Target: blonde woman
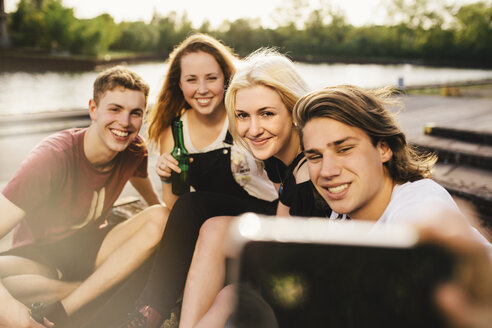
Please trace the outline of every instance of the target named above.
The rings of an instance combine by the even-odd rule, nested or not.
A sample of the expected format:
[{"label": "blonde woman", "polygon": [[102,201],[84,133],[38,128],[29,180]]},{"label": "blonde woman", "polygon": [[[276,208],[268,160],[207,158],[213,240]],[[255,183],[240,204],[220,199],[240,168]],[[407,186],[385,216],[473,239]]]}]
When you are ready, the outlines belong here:
[{"label": "blonde woman", "polygon": [[[278,185],[280,202],[277,208],[277,215],[316,216],[337,216],[327,207],[318,207],[315,198],[315,192],[310,182],[305,159],[300,147],[300,139],[292,119],[292,110],[297,100],[308,91],[307,85],[297,72],[292,62],[284,56],[271,50],[260,50],[246,58],[232,79],[226,95],[226,106],[231,126],[230,130],[235,139],[249,149],[256,159],[264,161],[269,178]],[[185,287],[181,316],[180,327],[193,327],[198,324],[211,324],[224,327],[226,316],[220,315],[230,310],[231,303],[228,298],[219,297],[212,308],[214,300],[224,285],[225,275],[225,258],[231,255],[222,246],[230,219],[226,217],[217,217],[207,220],[202,226]]]}]

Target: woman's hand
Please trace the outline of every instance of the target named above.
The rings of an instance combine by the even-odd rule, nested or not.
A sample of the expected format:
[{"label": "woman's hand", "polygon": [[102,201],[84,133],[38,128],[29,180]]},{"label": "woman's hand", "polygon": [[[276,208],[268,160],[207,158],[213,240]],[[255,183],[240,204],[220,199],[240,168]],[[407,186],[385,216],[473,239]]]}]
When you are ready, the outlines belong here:
[{"label": "woman's hand", "polygon": [[162,153],[157,160],[156,167],[156,172],[160,177],[161,181],[165,183],[170,183],[171,174],[172,170],[178,173],[182,172],[178,165],[178,162],[171,154],[167,153]]}]

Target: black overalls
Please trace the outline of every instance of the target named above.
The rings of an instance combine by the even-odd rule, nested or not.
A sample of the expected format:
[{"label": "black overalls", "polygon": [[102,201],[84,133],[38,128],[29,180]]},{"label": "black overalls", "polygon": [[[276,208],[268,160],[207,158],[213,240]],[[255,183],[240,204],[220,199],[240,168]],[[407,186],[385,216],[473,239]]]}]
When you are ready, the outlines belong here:
[{"label": "black overalls", "polygon": [[[258,199],[249,195],[236,181],[231,170],[231,151],[230,147],[225,147],[203,153],[191,153],[190,156],[194,159],[190,164],[190,184],[198,191],[212,192],[221,193],[233,196]],[[223,142],[228,145],[232,146],[234,140],[228,131]]]},{"label": "black overalls", "polygon": [[[204,221],[215,216],[235,216],[247,212],[275,215],[278,201],[271,202],[259,199],[248,194],[235,180],[231,171],[231,150],[229,146],[204,153],[194,153],[189,155],[194,159],[190,166],[190,182],[197,192],[190,192],[181,196],[174,205],[167,223],[163,238],[156,253],[151,273],[143,292],[138,301],[139,304],[150,305],[166,317],[174,306],[178,297],[183,290],[187,274],[200,228]],[[232,137],[228,131],[224,143],[232,145]]]}]

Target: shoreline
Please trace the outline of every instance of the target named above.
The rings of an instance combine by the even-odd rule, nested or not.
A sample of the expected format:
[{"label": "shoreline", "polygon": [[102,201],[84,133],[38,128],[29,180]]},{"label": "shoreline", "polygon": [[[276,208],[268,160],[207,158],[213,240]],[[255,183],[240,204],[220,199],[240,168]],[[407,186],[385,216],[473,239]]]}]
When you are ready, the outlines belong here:
[{"label": "shoreline", "polygon": [[112,57],[108,55],[102,58],[94,58],[79,56],[72,56],[64,54],[52,54],[43,52],[11,50],[0,50],[0,72],[15,72],[19,71],[24,72],[41,72],[48,71],[67,72],[88,71],[101,70],[108,66],[129,63],[135,63],[153,61],[163,61],[167,58],[168,54],[157,53],[153,54],[140,54],[121,56],[116,56]]},{"label": "shoreline", "polygon": [[[56,54],[28,49],[10,49],[4,50],[0,49],[0,72],[25,71],[33,72],[52,71],[69,71],[67,72],[99,70],[111,65],[130,63],[136,63],[154,61],[165,61],[168,57],[168,53],[160,53],[130,54],[119,56],[114,56],[108,55],[98,58],[79,56],[73,56],[62,53]],[[304,63],[323,64],[334,64],[338,63],[347,64],[364,64],[397,65],[411,64],[416,66],[479,69],[487,70],[492,69],[492,62],[488,61],[480,61],[442,60],[403,59],[393,58],[331,57],[309,56],[290,56],[294,61]]]},{"label": "shoreline", "polygon": [[369,58],[347,57],[328,57],[306,56],[290,56],[295,61],[306,63],[321,64],[323,63],[328,64],[344,63],[342,64],[369,64],[392,65],[401,65],[408,64],[417,66],[434,67],[447,67],[452,68],[475,69],[482,69],[487,70],[492,69],[492,62],[483,61],[477,62],[479,61],[474,62],[450,59],[442,60],[410,59],[377,57]]},{"label": "shoreline", "polygon": [[[400,90],[403,94],[414,95],[439,95],[443,97],[447,97],[458,98],[462,97],[485,98],[492,98],[492,78],[469,80],[445,83],[434,83],[418,85],[413,85],[405,86],[405,89]],[[5,130],[20,132],[15,129],[19,126],[24,126],[28,125],[58,122],[75,121],[79,120],[86,121],[89,116],[87,108],[66,108],[66,109],[54,111],[44,111],[28,113],[12,114],[0,114],[0,137],[6,136]]]}]

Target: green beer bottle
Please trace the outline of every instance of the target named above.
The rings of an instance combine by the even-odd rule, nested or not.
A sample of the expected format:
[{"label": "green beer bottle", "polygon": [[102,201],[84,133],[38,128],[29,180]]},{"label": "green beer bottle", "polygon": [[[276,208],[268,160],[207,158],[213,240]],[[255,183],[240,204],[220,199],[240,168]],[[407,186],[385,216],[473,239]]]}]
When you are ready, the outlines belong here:
[{"label": "green beer bottle", "polygon": [[172,156],[178,161],[178,165],[181,169],[181,173],[177,173],[172,170],[171,174],[172,192],[176,195],[181,195],[190,190],[189,173],[189,154],[184,145],[183,137],[183,133],[182,122],[178,118],[173,121],[172,129],[174,141],[174,147],[171,153]]}]

